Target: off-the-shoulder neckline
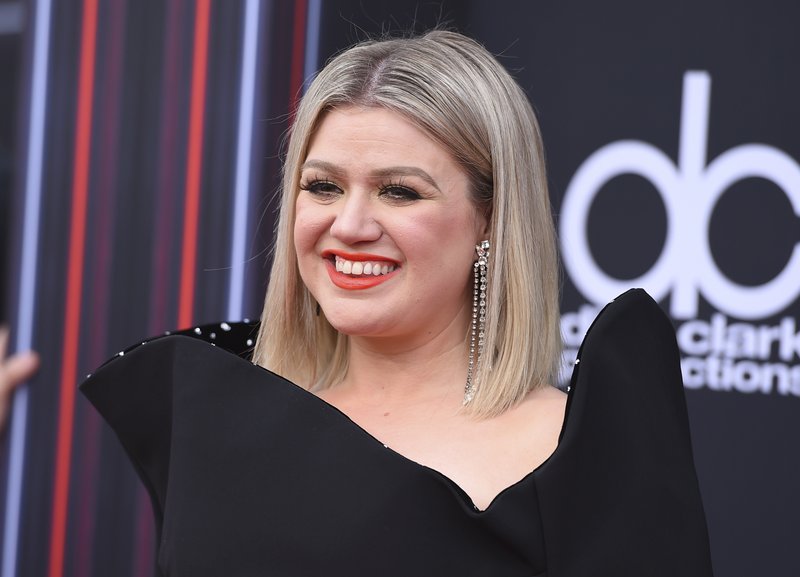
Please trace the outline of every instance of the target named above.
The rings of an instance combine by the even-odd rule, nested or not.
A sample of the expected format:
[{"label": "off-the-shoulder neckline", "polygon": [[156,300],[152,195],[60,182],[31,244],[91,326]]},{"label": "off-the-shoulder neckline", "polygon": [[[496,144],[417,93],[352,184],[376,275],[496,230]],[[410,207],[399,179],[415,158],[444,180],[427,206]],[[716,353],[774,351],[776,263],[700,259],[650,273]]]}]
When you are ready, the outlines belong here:
[{"label": "off-the-shoulder neckline", "polygon": [[[563,440],[570,423],[571,408],[576,391],[576,384],[583,344],[579,350],[567,392],[568,396],[564,416],[560,430],[557,446],[549,456],[523,477],[498,492],[492,499],[485,509],[478,509],[469,494],[456,482],[448,476],[435,468],[422,464],[392,448],[360,425],[339,408],[323,399],[307,389],[222,347],[219,347],[208,341],[185,334],[165,334],[137,344],[119,353],[107,361],[103,366],[115,362],[115,360],[149,344],[160,341],[165,342],[172,340],[181,343],[191,343],[195,346],[207,347],[231,358],[234,362],[243,363],[270,376],[270,380],[279,382],[297,392],[313,406],[336,415],[347,428],[388,451],[397,459],[419,469],[425,470],[444,481],[466,508],[473,515],[486,515],[495,509],[498,502],[503,496],[530,482],[535,476],[543,472],[548,466],[562,451]],[[584,345],[598,319],[605,313],[609,305],[605,306],[597,316],[584,337]],[[91,380],[92,375],[88,375],[87,382]]]}]

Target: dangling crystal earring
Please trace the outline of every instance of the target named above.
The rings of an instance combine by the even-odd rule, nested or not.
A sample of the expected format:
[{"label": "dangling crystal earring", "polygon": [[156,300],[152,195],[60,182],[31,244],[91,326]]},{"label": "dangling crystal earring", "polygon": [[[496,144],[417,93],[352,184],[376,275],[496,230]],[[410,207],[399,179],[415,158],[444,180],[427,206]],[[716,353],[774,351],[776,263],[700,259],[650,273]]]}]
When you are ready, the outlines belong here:
[{"label": "dangling crystal earring", "polygon": [[473,266],[474,279],[473,300],[468,371],[465,387],[463,405],[467,404],[473,399],[475,392],[473,381],[473,375],[477,365],[480,361],[483,353],[485,332],[486,307],[487,303],[486,294],[488,280],[487,275],[490,244],[488,240],[484,240],[476,247],[477,259]]}]

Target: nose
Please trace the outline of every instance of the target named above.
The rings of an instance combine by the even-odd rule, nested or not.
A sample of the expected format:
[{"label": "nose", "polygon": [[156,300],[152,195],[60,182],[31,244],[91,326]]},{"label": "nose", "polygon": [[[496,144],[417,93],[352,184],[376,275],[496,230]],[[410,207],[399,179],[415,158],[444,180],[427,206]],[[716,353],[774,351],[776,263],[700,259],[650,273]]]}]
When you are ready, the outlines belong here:
[{"label": "nose", "polygon": [[377,240],[382,235],[382,229],[374,217],[373,211],[370,205],[370,200],[367,195],[348,193],[336,205],[336,212],[333,223],[331,225],[330,232],[333,237],[348,245],[353,245],[363,242],[369,242]]}]

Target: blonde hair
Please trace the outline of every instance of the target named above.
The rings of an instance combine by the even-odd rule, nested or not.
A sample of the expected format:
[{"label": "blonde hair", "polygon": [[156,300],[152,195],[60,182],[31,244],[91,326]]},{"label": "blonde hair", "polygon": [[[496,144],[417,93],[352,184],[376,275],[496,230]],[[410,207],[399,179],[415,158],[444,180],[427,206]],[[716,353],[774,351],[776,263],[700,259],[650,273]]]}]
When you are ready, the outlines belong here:
[{"label": "blonde hair", "polygon": [[561,347],[559,312],[557,249],[545,173],[542,142],[536,117],[524,92],[492,55],[477,42],[452,31],[434,30],[417,37],[362,42],[333,58],[311,83],[298,108],[291,131],[283,171],[282,198],[272,270],[253,362],[310,388],[323,389],[341,380],[347,371],[348,340],[328,323],[300,278],[292,239],[300,168],[306,156],[310,138],[324,111],[341,106],[381,107],[402,115],[450,152],[469,175],[474,203],[489,219],[491,248],[484,355],[473,377],[476,393],[466,410],[478,416],[496,416],[519,402],[531,389],[555,382]]}]

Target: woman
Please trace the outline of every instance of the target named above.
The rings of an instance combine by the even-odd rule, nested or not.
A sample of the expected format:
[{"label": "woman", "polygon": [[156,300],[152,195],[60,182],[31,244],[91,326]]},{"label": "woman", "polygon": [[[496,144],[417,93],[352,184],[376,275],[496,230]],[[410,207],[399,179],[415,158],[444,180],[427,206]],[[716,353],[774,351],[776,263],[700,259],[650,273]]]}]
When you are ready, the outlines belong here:
[{"label": "woman", "polygon": [[710,575],[705,525],[692,462],[674,336],[663,314],[642,292],[627,294],[600,316],[586,341],[570,398],[553,387],[559,355],[556,251],[538,126],[524,93],[482,46],[456,33],[435,30],[421,37],[360,44],[333,59],[312,83],[296,114],[287,153],[273,270],[252,364],[197,340],[175,337],[156,340],[111,362],[82,387],[118,433],[151,494],[161,535],[158,561],[166,575]]},{"label": "woman", "polygon": [[[523,91],[483,48],[465,38],[442,31],[414,41],[399,40],[358,46],[329,64],[312,84],[298,111],[287,156],[275,261],[255,357],[256,362],[315,391],[391,447],[449,475],[483,508],[505,487],[527,474],[553,451],[563,418],[565,395],[545,383],[553,383],[560,350],[555,242],[537,123]],[[489,240],[486,318],[483,349],[499,351],[478,361],[478,350],[473,353],[473,397],[462,411],[469,363],[465,340],[473,311],[475,246]],[[353,278],[335,269],[334,259],[346,265],[367,258],[365,254],[382,255],[387,266],[396,267],[380,286],[342,286],[336,278]]]}]

